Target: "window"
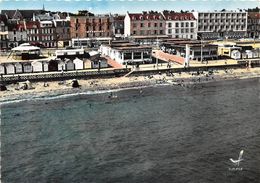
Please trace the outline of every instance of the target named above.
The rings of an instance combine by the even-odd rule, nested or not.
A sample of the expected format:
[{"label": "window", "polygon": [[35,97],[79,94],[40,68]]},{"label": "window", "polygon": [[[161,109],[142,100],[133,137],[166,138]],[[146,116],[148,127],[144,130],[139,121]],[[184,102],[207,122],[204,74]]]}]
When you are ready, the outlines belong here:
[{"label": "window", "polygon": [[143,27],[143,23],[140,23],[140,27]]},{"label": "window", "polygon": [[163,30],[160,30],[160,34],[163,34]]},{"label": "window", "polygon": [[137,27],[136,23],[133,23],[133,26],[134,28]]},{"label": "window", "polygon": [[154,30],[154,34],[157,34],[157,30]]},{"label": "window", "polygon": [[141,59],[141,54],[142,56],[141,52],[134,52],[134,59]]},{"label": "window", "polygon": [[170,23],[168,23],[168,27],[171,28],[172,26],[172,24]]},{"label": "window", "polygon": [[154,23],[154,27],[157,27],[157,23]]},{"label": "window", "polygon": [[175,32],[178,33],[179,33],[179,29],[176,29]]},{"label": "window", "polygon": [[186,27],[189,27],[189,23],[187,21],[186,23]]},{"label": "window", "polygon": [[136,33],[136,31],[133,31],[134,36]]},{"label": "window", "polygon": [[190,27],[194,27],[194,23],[192,22],[191,21]]},{"label": "window", "polygon": [[181,26],[182,27],[184,27],[184,23],[182,21]]},{"label": "window", "polygon": [[186,33],[189,33],[189,29],[186,29]]},{"label": "window", "polygon": [[162,25],[164,24],[160,23],[160,27],[162,27]]},{"label": "window", "polygon": [[179,27],[179,23],[175,23],[175,27]]},{"label": "window", "polygon": [[193,39],[193,35],[190,35],[190,38]]},{"label": "window", "polygon": [[168,31],[168,34],[171,34],[172,32],[172,30],[170,28]]},{"label": "window", "polygon": [[151,25],[151,23],[148,23],[148,27],[152,26]]},{"label": "window", "polygon": [[193,33],[194,33],[194,29],[190,29],[190,32]]},{"label": "window", "polygon": [[184,33],[184,29],[181,29],[181,33]]}]

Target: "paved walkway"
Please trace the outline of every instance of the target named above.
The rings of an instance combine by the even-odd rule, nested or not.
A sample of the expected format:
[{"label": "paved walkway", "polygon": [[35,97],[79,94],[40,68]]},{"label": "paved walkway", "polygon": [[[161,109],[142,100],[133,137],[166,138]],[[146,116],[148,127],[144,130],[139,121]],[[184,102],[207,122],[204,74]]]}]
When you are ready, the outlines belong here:
[{"label": "paved walkway", "polygon": [[119,69],[123,68],[123,65],[122,65],[114,60],[108,57],[103,57],[106,58],[109,65],[114,68]]},{"label": "paved walkway", "polygon": [[166,53],[162,52],[164,51],[158,50],[154,50],[152,55],[154,56],[154,57],[167,62],[173,62],[183,65],[185,61],[186,60],[182,57]]}]

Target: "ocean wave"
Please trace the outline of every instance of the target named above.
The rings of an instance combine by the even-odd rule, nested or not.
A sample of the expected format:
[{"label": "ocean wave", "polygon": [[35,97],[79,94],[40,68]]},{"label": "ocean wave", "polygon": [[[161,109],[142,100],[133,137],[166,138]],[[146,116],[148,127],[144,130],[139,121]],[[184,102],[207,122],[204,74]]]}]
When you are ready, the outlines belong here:
[{"label": "ocean wave", "polygon": [[73,90],[71,90],[70,93],[57,93],[54,92],[50,94],[51,93],[39,94],[35,94],[32,96],[23,95],[19,98],[8,98],[0,101],[0,106],[3,105],[17,103],[29,101],[51,100],[63,99],[66,98],[78,96],[83,95],[95,95],[121,91],[128,90],[145,88],[154,86],[154,87],[162,85],[170,85],[168,84],[158,84],[154,85],[141,86],[129,87],[115,89],[101,90],[90,91],[92,90],[87,91],[72,93],[71,92],[73,92]]}]

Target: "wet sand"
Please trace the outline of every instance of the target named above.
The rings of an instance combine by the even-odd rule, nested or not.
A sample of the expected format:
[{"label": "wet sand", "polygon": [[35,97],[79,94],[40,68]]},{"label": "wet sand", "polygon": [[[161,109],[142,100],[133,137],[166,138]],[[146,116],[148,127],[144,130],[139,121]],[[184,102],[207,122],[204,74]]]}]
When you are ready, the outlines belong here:
[{"label": "wet sand", "polygon": [[260,77],[260,68],[251,68],[249,69],[230,69],[225,71],[223,70],[216,71],[212,74],[205,72],[198,75],[196,72],[190,72],[175,73],[172,75],[166,75],[165,73],[160,75],[140,76],[134,76],[122,77],[103,79],[79,79],[80,88],[72,88],[72,80],[67,80],[62,83],[57,81],[47,82],[48,86],[44,88],[44,82],[37,82],[31,84],[34,89],[24,90],[16,90],[18,84],[11,84],[6,86],[8,90],[0,92],[0,102],[19,99],[24,99],[36,97],[41,97],[57,95],[79,93],[89,91],[109,90],[125,88],[138,87],[152,86],[158,84],[169,84],[185,86],[187,84],[194,84],[198,83],[219,81],[223,80],[242,79]]}]

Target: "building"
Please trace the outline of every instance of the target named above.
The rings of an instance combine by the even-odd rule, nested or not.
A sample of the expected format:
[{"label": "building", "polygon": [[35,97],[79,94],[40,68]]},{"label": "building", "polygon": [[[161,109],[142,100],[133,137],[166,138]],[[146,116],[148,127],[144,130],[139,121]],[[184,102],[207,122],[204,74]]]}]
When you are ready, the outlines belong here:
[{"label": "building", "polygon": [[100,50],[101,54],[105,56],[107,56],[119,63],[124,64],[130,64],[147,63],[151,63],[152,61],[152,56],[151,58],[152,52],[152,48],[148,46],[141,46],[137,44],[133,43],[126,42],[122,41],[117,41],[119,42],[113,42],[110,44],[105,44],[101,45]]},{"label": "building", "polygon": [[18,10],[20,9],[12,10],[2,10],[1,13],[2,14],[6,15],[8,18],[10,22],[16,22],[22,20],[31,21],[33,19],[34,15],[36,15],[41,14],[45,12],[44,8],[41,10]]},{"label": "building", "polygon": [[117,15],[113,15],[113,34],[115,38],[123,38],[124,36],[124,20],[125,16],[124,15],[120,15],[116,14]]},{"label": "building", "polygon": [[260,56],[260,41],[247,39],[242,39],[244,40],[226,41],[217,41],[210,43],[218,46],[218,54],[219,56],[223,56],[235,59],[257,58],[259,58]]},{"label": "building", "polygon": [[25,22],[20,22],[22,23],[9,23],[8,26],[8,32],[9,40],[8,44],[10,48],[12,48],[16,47],[21,44],[26,42],[27,40],[27,33],[25,29]]},{"label": "building", "polygon": [[1,59],[0,64],[0,74],[15,74],[24,73],[39,72],[43,72],[48,71],[48,66],[49,58],[45,57],[43,57],[40,53],[40,48],[35,46],[31,46],[30,44],[26,43],[24,43],[12,49],[9,57]]},{"label": "building", "polygon": [[84,49],[66,49],[62,50],[56,50],[55,53],[56,57],[60,59],[64,59],[67,58],[73,60],[76,58],[88,58],[90,57],[89,54],[84,51]]},{"label": "building", "polygon": [[190,49],[188,59],[201,61],[201,59],[204,60],[210,60],[217,59],[218,57],[218,46],[209,44],[209,42],[194,41],[188,40],[171,40],[169,41],[163,42],[161,45],[161,49],[165,52],[179,56],[184,57],[186,57],[186,51],[187,47]]},{"label": "building", "polygon": [[248,15],[248,22],[247,27],[248,37],[255,38],[259,38],[260,40],[260,12],[249,12]]},{"label": "building", "polygon": [[165,22],[164,18],[162,14],[158,12],[151,11],[149,12],[135,13],[131,13],[127,12],[127,13],[124,20],[124,31],[125,37],[129,37],[129,36],[133,37],[138,36],[150,36],[165,35]]},{"label": "building", "polygon": [[166,22],[166,35],[167,35],[173,38],[180,38],[193,39],[197,39],[197,22],[193,14],[191,13],[178,13],[171,11],[163,11],[163,15]]},{"label": "building", "polygon": [[29,43],[43,47],[56,47],[57,45],[57,41],[54,24],[53,23],[52,21],[29,21],[22,24],[21,23],[21,27],[26,30],[27,36],[27,40]]},{"label": "building", "polygon": [[53,20],[54,24],[55,30],[57,41],[57,46],[60,47],[64,47],[69,46],[71,38],[70,35],[70,21],[66,19],[59,19],[57,20]]},{"label": "building", "polygon": [[87,38],[106,37],[112,37],[113,33],[113,29],[112,24],[113,24],[112,19],[113,21],[112,16],[108,15],[95,15],[86,11],[79,11],[78,15],[74,15],[70,16],[70,32],[71,38]]},{"label": "building", "polygon": [[232,38],[236,39],[245,37],[247,32],[247,12],[224,11],[219,11],[221,12],[214,11],[216,12],[195,12],[193,13],[196,19],[197,19],[198,31],[198,38],[201,39],[221,39]]},{"label": "building", "polygon": [[9,42],[8,33],[7,18],[5,15],[1,14],[0,15],[0,50],[4,50],[8,49],[8,40]]}]

